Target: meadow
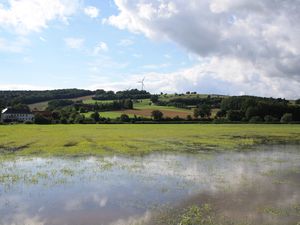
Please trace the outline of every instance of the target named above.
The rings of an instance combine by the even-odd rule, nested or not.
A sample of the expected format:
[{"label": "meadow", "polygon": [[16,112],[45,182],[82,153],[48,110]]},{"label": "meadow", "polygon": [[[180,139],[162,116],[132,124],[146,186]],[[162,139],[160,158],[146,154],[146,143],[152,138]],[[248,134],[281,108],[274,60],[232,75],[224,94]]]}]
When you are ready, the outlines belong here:
[{"label": "meadow", "polygon": [[182,125],[176,124],[169,125],[159,124],[147,124],[141,125],[127,124],[118,124],[116,125],[48,125],[44,126],[34,125],[14,125],[0,126],[0,150],[1,156],[6,156],[10,155],[17,156],[23,155],[44,156],[81,156],[111,154],[125,154],[140,155],[158,151],[196,152],[203,151],[221,151],[225,150],[238,151],[246,150],[260,144],[285,144],[300,143],[300,125],[249,125],[241,124],[237,125],[195,124],[186,124]]}]

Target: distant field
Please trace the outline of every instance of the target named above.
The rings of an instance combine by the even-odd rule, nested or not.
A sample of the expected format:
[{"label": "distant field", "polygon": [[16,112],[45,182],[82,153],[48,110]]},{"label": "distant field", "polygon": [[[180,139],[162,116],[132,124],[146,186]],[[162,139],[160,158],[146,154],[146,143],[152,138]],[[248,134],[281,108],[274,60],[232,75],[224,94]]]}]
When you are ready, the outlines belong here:
[{"label": "distant field", "polygon": [[[113,119],[115,119],[119,117],[123,114],[127,114],[130,117],[134,117],[134,114],[127,113],[129,112],[125,110],[123,111],[113,111],[103,112],[99,112],[100,116],[103,117]],[[86,117],[90,117],[93,112],[87,112],[89,113],[84,113],[82,114]]]},{"label": "distant field", "polygon": [[[49,101],[46,101],[37,103],[31,104],[29,104],[29,106],[31,110],[35,109],[40,110],[45,110],[47,108],[48,104]],[[81,100],[85,102],[85,101],[89,101],[90,99],[92,102],[92,97],[95,95],[90,95],[92,96],[86,96],[74,98],[70,98],[69,100],[77,101]]]},{"label": "distant field", "polygon": [[[165,118],[166,117],[170,117],[172,118],[178,116],[185,119],[188,115],[192,115],[193,114],[192,110],[182,109],[174,107],[164,106],[159,106],[151,104],[150,99],[144,99],[134,103],[134,109],[132,110],[123,110],[115,111],[103,112],[99,112],[100,116],[106,118],[115,119],[121,116],[122,114],[126,114],[130,117],[134,117],[134,115],[144,117],[146,118],[150,118],[153,110],[159,110],[163,112]],[[90,103],[94,104],[96,101],[94,100],[88,100],[84,102],[86,103]],[[87,117],[89,117],[93,113],[91,112],[83,114]],[[99,102],[113,102],[111,101],[97,101]]]},{"label": "distant field", "polygon": [[10,153],[13,155],[41,155],[45,156],[49,155],[64,156],[86,155],[109,154],[143,154],[155,151],[188,151],[193,152],[201,150],[242,150],[257,144],[268,143],[300,143],[300,125],[205,125],[180,125],[176,124],[172,125],[164,125],[160,124],[158,125],[50,125],[46,126],[30,125],[10,125],[0,127],[0,156],[8,156],[2,153]]}]

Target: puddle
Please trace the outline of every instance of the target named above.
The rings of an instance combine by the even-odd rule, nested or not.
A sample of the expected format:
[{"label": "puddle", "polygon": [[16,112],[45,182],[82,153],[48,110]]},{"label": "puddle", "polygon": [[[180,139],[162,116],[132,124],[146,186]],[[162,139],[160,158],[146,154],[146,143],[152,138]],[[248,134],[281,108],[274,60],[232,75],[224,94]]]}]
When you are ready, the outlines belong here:
[{"label": "puddle", "polygon": [[116,156],[112,157],[68,158],[21,158],[11,161],[0,162],[0,225],[7,225],[61,225],[76,225],[87,224],[91,225],[136,224],[164,224],[157,219],[162,212],[165,216],[174,217],[174,212],[191,205],[208,203],[212,206],[219,221],[225,218],[235,221],[241,221],[245,224],[297,224],[300,220],[300,146],[263,146],[257,151],[242,153],[235,152],[198,154],[170,153],[153,154],[145,157],[126,157]]}]

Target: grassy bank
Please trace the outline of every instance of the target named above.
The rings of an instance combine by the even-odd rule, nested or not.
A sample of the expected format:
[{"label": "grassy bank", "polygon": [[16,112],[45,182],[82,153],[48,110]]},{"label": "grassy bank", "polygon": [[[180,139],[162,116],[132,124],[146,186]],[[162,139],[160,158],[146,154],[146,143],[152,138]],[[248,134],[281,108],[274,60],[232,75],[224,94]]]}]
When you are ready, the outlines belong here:
[{"label": "grassy bank", "polygon": [[0,153],[2,156],[7,154],[18,155],[63,156],[91,155],[115,153],[128,154],[143,154],[158,151],[187,151],[210,150],[241,150],[258,144],[269,143],[300,143],[300,125],[215,125],[211,124],[207,125],[175,125],[51,125],[47,126],[27,125],[0,126]]}]

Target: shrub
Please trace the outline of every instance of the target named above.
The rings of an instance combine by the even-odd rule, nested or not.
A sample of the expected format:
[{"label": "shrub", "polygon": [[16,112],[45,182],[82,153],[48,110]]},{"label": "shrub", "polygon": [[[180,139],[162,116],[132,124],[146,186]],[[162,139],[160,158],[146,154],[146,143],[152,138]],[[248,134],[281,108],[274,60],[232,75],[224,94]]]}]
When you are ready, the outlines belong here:
[{"label": "shrub", "polygon": [[37,114],[35,117],[34,122],[37,124],[51,124],[51,119],[44,117],[43,115]]},{"label": "shrub", "polygon": [[267,123],[269,123],[278,122],[278,118],[274,117],[270,115],[268,115],[264,117],[264,121]]},{"label": "shrub", "polygon": [[192,116],[191,115],[187,115],[186,119],[189,121],[193,120]]},{"label": "shrub", "polygon": [[258,116],[254,116],[250,118],[252,119],[249,120],[249,123],[259,123],[263,122],[262,118]]},{"label": "shrub", "polygon": [[25,121],[24,124],[33,124],[33,122],[31,121]]},{"label": "shrub", "polygon": [[158,102],[159,98],[159,96],[157,95],[151,95],[151,99],[150,97],[151,102],[156,103]]},{"label": "shrub", "polygon": [[293,118],[293,115],[291,113],[288,113],[284,114],[281,118],[280,122],[283,123],[288,123],[292,122]]},{"label": "shrub", "polygon": [[120,116],[120,120],[123,122],[130,122],[130,119],[128,115],[127,114],[123,114]]},{"label": "shrub", "polygon": [[243,117],[243,113],[241,111],[237,110],[229,110],[227,113],[227,119],[230,121],[241,121]]},{"label": "shrub", "polygon": [[158,110],[153,110],[155,111],[152,111],[151,115],[153,118],[153,119],[157,121],[162,120],[163,116],[163,113],[162,112]]}]

